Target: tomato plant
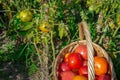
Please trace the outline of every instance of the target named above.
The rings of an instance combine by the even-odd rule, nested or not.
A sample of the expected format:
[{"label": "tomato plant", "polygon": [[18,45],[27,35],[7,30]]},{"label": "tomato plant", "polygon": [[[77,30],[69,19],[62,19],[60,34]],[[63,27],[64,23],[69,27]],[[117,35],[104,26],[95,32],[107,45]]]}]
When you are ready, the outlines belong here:
[{"label": "tomato plant", "polygon": [[102,75],[107,73],[108,71],[108,63],[106,59],[102,57],[95,56],[94,58],[94,62],[95,74],[98,75]]},{"label": "tomato plant", "polygon": [[73,69],[79,69],[82,65],[83,62],[81,57],[79,53],[70,53],[68,57],[68,65]]}]

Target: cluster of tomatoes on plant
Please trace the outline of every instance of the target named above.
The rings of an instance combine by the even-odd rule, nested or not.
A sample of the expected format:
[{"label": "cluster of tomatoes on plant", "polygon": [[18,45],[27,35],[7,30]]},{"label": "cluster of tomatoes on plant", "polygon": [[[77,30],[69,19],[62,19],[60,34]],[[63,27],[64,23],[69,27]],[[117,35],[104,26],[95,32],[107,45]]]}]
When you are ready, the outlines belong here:
[{"label": "cluster of tomatoes on plant", "polygon": [[[20,13],[19,17],[22,22],[31,22],[33,18],[34,17],[32,12],[31,11],[26,9],[27,10],[22,10]],[[42,20],[41,25],[40,24],[38,29],[42,31],[43,32],[49,32],[49,29],[45,26],[48,26],[48,24],[43,21]]]},{"label": "cluster of tomatoes on plant", "polygon": [[[80,45],[74,50],[76,51],[72,52],[66,53],[64,57],[62,62],[59,65],[58,69],[59,77],[58,76],[59,80],[88,80],[88,63],[87,65],[88,61],[88,54],[86,45]],[[109,73],[109,65],[106,59],[103,57],[94,56],[94,62],[95,76],[95,80],[111,80],[111,77]]]}]

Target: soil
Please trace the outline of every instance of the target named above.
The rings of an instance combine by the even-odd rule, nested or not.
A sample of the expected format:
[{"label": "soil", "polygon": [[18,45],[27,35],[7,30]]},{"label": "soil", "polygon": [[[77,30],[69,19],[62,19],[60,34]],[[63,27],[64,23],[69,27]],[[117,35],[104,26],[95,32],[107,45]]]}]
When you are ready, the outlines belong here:
[{"label": "soil", "polygon": [[2,63],[0,66],[0,80],[29,80],[27,75],[28,74],[24,73],[28,71],[26,70],[24,65],[16,64],[14,64],[10,62],[5,62],[7,63]]}]

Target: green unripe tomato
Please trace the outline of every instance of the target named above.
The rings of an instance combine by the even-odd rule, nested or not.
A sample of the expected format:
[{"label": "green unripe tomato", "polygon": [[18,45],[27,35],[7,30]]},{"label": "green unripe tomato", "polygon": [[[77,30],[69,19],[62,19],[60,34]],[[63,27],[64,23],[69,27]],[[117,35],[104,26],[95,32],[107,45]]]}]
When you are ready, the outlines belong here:
[{"label": "green unripe tomato", "polygon": [[32,20],[33,16],[32,12],[29,10],[24,10],[20,12],[20,18],[22,22],[28,22]]}]

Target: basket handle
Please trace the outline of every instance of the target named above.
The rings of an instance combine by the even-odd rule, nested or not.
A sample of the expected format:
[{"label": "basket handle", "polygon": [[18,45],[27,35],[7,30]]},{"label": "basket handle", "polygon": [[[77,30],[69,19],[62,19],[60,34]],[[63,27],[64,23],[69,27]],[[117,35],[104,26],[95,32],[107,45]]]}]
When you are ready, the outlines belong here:
[{"label": "basket handle", "polygon": [[87,48],[88,52],[88,80],[94,80],[95,78],[94,64],[94,49],[93,49],[91,37],[89,31],[87,24],[84,20],[83,22],[80,23],[79,28],[79,34],[80,40],[83,40],[85,34]]}]

